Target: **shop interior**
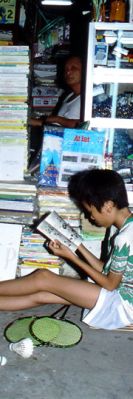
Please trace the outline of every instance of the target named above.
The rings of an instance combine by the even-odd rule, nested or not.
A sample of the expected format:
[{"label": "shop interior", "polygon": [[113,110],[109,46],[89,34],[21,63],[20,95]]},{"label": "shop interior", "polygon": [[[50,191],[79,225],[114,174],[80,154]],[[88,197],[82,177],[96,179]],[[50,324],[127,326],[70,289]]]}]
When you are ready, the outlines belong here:
[{"label": "shop interior", "polygon": [[[133,32],[133,19],[128,1],[118,1],[123,4],[121,10],[113,7],[115,1],[70,0],[68,5],[63,1],[63,5],[55,5],[56,0],[50,5],[43,0],[0,0],[0,161],[0,254],[1,258],[0,281],[23,278],[37,269],[46,268],[58,275],[76,278],[87,278],[72,263],[52,254],[47,247],[47,234],[41,234],[42,221],[47,217],[49,230],[54,222],[58,228],[56,233],[60,235],[60,217],[64,229],[70,228],[78,240],[82,237],[87,249],[100,258],[105,234],[105,227],[99,227],[85,219],[82,212],[69,197],[67,188],[70,176],[79,170],[96,168],[117,170],[124,179],[128,195],[130,211],[133,212]],[[132,398],[132,357],[131,344],[133,327],[111,331],[89,328],[86,324],[81,322],[81,309],[74,306],[68,306],[67,313],[63,313],[62,320],[67,320],[69,324],[75,323],[79,334],[76,344],[67,346],[42,345],[42,341],[32,335],[34,343],[33,353],[30,358],[18,355],[17,351],[9,350],[9,345],[14,338],[14,343],[22,338],[22,327],[30,339],[33,324],[45,315],[56,317],[60,306],[47,304],[36,308],[13,312],[7,311],[0,313],[1,323],[0,337],[1,347],[0,359],[1,375],[0,393],[2,399],[36,398],[43,399],[89,399],[117,399]],[[62,95],[66,89],[64,78],[65,62],[72,56],[82,60],[80,119],[75,127],[71,128],[52,123],[44,123],[40,126],[33,126],[31,120],[45,120],[58,109]],[[8,333],[17,335],[9,337]]]}]

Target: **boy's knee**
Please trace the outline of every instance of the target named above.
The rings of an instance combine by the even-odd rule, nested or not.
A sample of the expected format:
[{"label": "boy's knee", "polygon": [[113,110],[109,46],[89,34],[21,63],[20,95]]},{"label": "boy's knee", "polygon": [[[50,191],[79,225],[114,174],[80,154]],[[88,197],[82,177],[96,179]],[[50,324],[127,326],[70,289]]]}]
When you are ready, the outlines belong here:
[{"label": "boy's knee", "polygon": [[44,281],[47,282],[45,281],[49,280],[50,276],[51,276],[51,272],[50,271],[45,269],[46,270],[42,269],[44,270],[40,269],[39,269],[35,272],[35,276],[34,274],[36,281],[37,281],[40,288]]}]

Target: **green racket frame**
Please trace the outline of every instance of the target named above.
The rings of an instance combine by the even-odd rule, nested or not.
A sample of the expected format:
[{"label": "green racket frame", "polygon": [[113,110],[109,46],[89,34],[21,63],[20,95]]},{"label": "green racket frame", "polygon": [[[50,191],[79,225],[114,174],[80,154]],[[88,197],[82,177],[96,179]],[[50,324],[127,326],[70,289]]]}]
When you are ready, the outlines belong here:
[{"label": "green racket frame", "polygon": [[[26,335],[25,333],[23,334],[22,332],[22,336],[18,337],[20,338],[14,339],[9,337],[10,333],[10,329],[14,327],[14,328],[16,327],[15,324],[19,323],[20,320],[20,322],[26,320],[28,321],[29,318],[29,326],[32,320],[33,321],[38,318],[35,316],[28,316],[26,317],[21,317],[14,320],[8,324],[4,330],[4,336],[8,342],[17,342],[22,339],[27,338],[27,336],[31,337],[31,338],[33,341],[35,347],[36,346],[41,346],[41,342],[40,344],[39,341],[35,338],[33,339],[33,337],[30,333],[30,328],[29,331]],[[27,327],[28,329],[28,326]]]},{"label": "green racket frame", "polygon": [[[69,320],[64,317],[69,308],[70,307],[65,305],[55,312],[50,316],[42,316],[32,321],[29,327],[30,328],[30,332],[33,337],[39,341],[41,345],[52,347],[65,348],[71,347],[76,345],[81,341],[83,334],[81,328],[75,323]],[[43,319],[55,320],[57,325],[59,321],[59,327],[63,321],[63,324],[67,323],[67,327],[69,325],[76,327],[76,331],[77,329],[79,333],[79,337],[77,341],[71,344],[56,344],[56,337],[58,340],[58,333],[52,340],[46,341],[42,339],[41,339],[36,335],[35,334],[33,330],[36,321],[43,320]],[[60,311],[64,309],[65,307],[65,310],[62,316],[60,317],[55,317]],[[60,332],[59,333],[60,335]]]},{"label": "green racket frame", "polygon": [[[53,314],[49,316],[45,315],[39,317],[34,315],[25,317],[21,317],[17,319],[14,320],[7,325],[4,331],[4,336],[8,342],[16,342],[24,338],[27,338],[28,335],[33,341],[34,346],[45,346],[62,348],[66,348],[71,347],[77,344],[81,341],[83,333],[82,332],[81,328],[75,323],[67,319],[65,319],[65,315],[69,308],[70,307],[65,305],[60,308],[60,309],[56,310]],[[51,335],[51,339],[47,339],[47,341],[43,341],[45,340],[39,338],[34,334],[33,329],[34,324],[37,320],[41,320],[42,319],[46,319],[50,321],[56,321],[56,327],[59,324],[59,328],[58,329],[56,328],[57,332],[57,334],[53,335],[53,338]],[[67,345],[54,342],[57,339],[59,339],[61,322],[66,323],[67,327],[70,323],[70,325],[76,327],[77,331],[79,332],[79,336],[77,340],[77,341]],[[17,323],[24,321],[25,320],[28,322],[29,319],[29,322],[26,327],[27,329],[27,333],[22,331],[22,334],[18,334],[18,339],[17,337],[17,333],[16,335],[16,339],[14,338],[13,337],[13,333],[10,334],[10,329],[12,330],[13,326],[15,330]],[[63,309],[64,311],[61,317],[56,317],[57,314],[62,311]]]}]

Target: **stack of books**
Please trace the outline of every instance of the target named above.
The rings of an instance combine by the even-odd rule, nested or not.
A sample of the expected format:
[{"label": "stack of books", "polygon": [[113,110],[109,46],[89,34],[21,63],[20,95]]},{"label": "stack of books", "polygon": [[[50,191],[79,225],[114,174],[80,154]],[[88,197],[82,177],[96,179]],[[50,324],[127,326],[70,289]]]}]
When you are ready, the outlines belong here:
[{"label": "stack of books", "polygon": [[1,28],[0,33],[0,45],[5,46],[13,45],[13,32],[11,30],[7,30],[3,29],[3,31]]},{"label": "stack of books", "polygon": [[[28,145],[27,122],[28,106],[27,101],[28,97],[29,61],[29,46],[11,46],[12,34],[5,32],[4,45],[0,44],[0,73],[1,77],[0,84],[0,227],[1,231],[0,248],[0,255],[2,262],[2,266],[0,270],[0,280],[5,280],[14,278],[16,273],[22,228],[24,224],[32,224],[33,222],[36,198],[36,187],[32,184],[25,183],[24,178],[27,171],[28,157]],[[3,41],[4,32],[0,37]]]},{"label": "stack of books", "polygon": [[34,70],[33,74],[34,78],[34,86],[32,90],[32,104],[34,109],[41,110],[44,112],[44,108],[45,109],[45,113],[48,113],[52,111],[56,105],[58,101],[61,91],[57,86],[56,82],[57,76],[57,65],[55,64],[47,64],[45,61],[45,64],[42,60],[41,64],[39,63],[35,63],[34,66]]},{"label": "stack of books", "polygon": [[35,185],[30,183],[14,181],[10,182],[4,182],[0,181],[0,223],[9,223],[18,224],[23,225],[21,224],[31,225],[33,222],[34,218],[36,214],[36,209],[37,205],[36,200],[37,190]]},{"label": "stack of books", "polygon": [[58,257],[53,255],[48,252],[44,245],[45,239],[45,238],[41,236],[38,232],[34,232],[30,227],[23,227],[20,245],[19,252],[18,260],[17,273],[18,277],[26,275],[30,273],[39,268],[44,269],[48,269],[52,271],[57,274],[59,274],[59,270],[60,270],[63,263],[63,261]]},{"label": "stack of books", "polygon": [[43,111],[44,107],[46,111],[53,110],[57,103],[60,95],[61,95],[62,91],[62,90],[57,87],[51,85],[50,87],[46,85],[46,86],[37,85],[36,87],[33,87],[32,94],[33,108],[42,108]]},{"label": "stack of books", "polygon": [[29,62],[29,50],[28,46],[0,46],[0,73],[1,77],[0,84],[0,156],[0,180],[23,180],[25,172],[26,172],[28,163],[28,145],[27,122],[28,106],[27,102],[28,98],[28,84]]}]

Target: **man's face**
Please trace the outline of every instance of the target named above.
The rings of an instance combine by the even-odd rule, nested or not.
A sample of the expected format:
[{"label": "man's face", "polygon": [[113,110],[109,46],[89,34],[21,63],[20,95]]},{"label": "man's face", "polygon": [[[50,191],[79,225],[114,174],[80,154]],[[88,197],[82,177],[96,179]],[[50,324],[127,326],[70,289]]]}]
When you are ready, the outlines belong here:
[{"label": "man's face", "polygon": [[80,59],[77,57],[72,57],[66,62],[65,66],[65,70],[64,74],[66,83],[71,87],[72,86],[75,84],[77,84],[81,83],[81,73],[82,67]]}]

